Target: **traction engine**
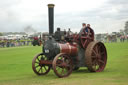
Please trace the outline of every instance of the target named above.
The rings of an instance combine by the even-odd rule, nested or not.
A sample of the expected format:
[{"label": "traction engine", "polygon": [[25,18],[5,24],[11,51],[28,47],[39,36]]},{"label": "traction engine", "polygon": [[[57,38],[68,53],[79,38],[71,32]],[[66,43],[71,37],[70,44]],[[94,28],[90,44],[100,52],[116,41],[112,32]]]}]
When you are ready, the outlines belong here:
[{"label": "traction engine", "polygon": [[[94,33],[92,29],[91,28],[89,36],[88,34],[86,34],[83,30],[82,32],[78,34],[74,34],[69,37],[65,37],[70,39],[66,40],[65,38],[65,41],[61,42],[55,41],[57,40],[53,37],[50,37],[54,35],[53,30],[53,10],[54,6],[53,4],[49,4],[48,6],[49,8],[49,35],[50,35],[48,40],[44,42],[43,46],[42,47],[42,53],[37,54],[33,59],[32,62],[32,68],[34,72],[38,75],[45,75],[49,73],[50,69],[53,69],[54,73],[60,78],[69,76],[72,72],[73,70],[77,70],[81,67],[87,67],[90,72],[99,72],[103,71],[106,65],[107,59],[107,52],[105,47],[103,43],[102,42],[98,42],[94,40]],[[68,41],[69,40],[71,41]]]}]

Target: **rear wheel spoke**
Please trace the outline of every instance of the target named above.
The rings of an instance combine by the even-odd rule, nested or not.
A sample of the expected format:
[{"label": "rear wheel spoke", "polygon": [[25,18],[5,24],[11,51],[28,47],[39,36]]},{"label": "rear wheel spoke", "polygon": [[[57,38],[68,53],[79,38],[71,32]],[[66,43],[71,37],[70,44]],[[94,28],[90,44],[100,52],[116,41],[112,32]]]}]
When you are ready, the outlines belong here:
[{"label": "rear wheel spoke", "polygon": [[93,52],[97,57],[97,54],[95,50],[93,48]]},{"label": "rear wheel spoke", "polygon": [[105,64],[104,61],[99,59],[98,61],[103,64]]},{"label": "rear wheel spoke", "polygon": [[101,56],[105,54],[105,52],[101,52]]},{"label": "rear wheel spoke", "polygon": [[95,48],[97,54],[99,54],[98,46],[98,44]]}]

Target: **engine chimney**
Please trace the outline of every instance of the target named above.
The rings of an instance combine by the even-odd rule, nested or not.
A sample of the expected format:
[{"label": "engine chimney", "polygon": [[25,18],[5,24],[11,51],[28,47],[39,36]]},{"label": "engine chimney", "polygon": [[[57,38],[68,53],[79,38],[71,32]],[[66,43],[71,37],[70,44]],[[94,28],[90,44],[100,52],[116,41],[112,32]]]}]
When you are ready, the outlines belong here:
[{"label": "engine chimney", "polygon": [[54,4],[48,4],[48,9],[49,21],[49,34],[52,35],[54,31]]}]

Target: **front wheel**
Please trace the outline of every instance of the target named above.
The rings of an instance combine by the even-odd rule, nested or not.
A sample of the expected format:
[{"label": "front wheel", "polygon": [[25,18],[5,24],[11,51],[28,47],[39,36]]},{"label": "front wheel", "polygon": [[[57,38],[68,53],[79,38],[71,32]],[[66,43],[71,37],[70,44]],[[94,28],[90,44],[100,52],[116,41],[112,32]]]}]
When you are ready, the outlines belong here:
[{"label": "front wheel", "polygon": [[38,75],[44,75],[49,73],[47,72],[49,72],[51,67],[49,65],[41,64],[41,60],[47,60],[47,57],[42,53],[37,54],[33,59],[32,62],[32,68],[34,72]]},{"label": "front wheel", "polygon": [[69,56],[70,55],[63,54],[65,53],[61,53],[59,54],[54,58],[52,66],[53,66],[53,69],[56,75],[61,78],[63,77],[67,77],[68,76],[72,73],[72,68],[73,70],[72,66],[73,68],[72,61]]}]

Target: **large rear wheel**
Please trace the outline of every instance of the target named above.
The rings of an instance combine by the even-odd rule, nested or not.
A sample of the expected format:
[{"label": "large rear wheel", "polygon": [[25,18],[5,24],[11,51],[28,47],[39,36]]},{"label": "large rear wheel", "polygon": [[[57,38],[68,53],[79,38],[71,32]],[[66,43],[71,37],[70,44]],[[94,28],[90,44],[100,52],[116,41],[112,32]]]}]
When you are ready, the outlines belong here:
[{"label": "large rear wheel", "polygon": [[99,72],[103,71],[106,65],[107,59],[107,54],[106,49],[103,43],[101,42],[97,42],[96,41],[89,43],[89,44],[86,49],[85,54],[85,62],[87,66],[89,71],[94,72]]}]

